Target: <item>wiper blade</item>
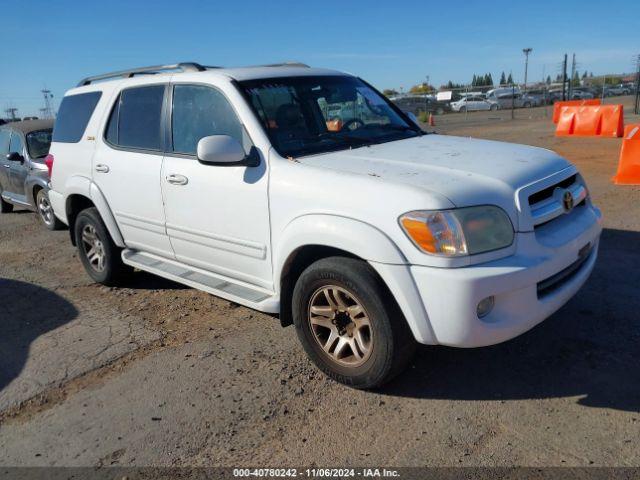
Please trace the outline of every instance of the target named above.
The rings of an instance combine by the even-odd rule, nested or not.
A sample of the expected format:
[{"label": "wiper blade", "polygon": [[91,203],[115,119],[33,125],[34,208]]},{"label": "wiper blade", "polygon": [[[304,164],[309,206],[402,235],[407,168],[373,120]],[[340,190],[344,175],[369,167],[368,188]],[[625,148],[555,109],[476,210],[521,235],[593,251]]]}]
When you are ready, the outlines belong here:
[{"label": "wiper blade", "polygon": [[391,130],[399,132],[407,132],[409,131],[415,133],[419,135],[423,135],[427,133],[423,131],[423,130],[417,127],[413,127],[400,125],[391,125],[388,124],[384,125],[376,125],[376,127],[381,127],[384,129]]},{"label": "wiper blade", "polygon": [[332,141],[337,144],[344,144],[345,146],[353,148],[353,147],[358,148],[364,146],[371,145],[377,143],[373,140],[346,134],[339,134],[337,135],[328,135],[320,137],[324,140],[328,140]]}]

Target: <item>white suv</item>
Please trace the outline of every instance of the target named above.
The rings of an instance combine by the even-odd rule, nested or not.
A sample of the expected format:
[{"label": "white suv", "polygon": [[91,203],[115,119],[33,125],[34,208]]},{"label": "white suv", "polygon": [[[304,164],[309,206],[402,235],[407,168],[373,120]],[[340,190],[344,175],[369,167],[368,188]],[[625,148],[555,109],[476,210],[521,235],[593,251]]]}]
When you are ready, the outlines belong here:
[{"label": "white suv", "polygon": [[505,341],[525,332],[555,312],[577,292],[594,268],[601,229],[601,213],[591,203],[586,185],[575,167],[553,152],[525,146],[424,133],[417,124],[363,80],[347,74],[295,64],[226,69],[187,63],[89,77],[65,95],[60,108],[48,162],[52,170],[51,203],[58,218],[70,226],[71,238],[89,275],[98,282],[114,286],[132,266],[265,312],[279,314],[283,325],[294,324],[305,350],[318,367],[334,379],[359,388],[379,386],[405,367],[417,344],[477,347]]}]

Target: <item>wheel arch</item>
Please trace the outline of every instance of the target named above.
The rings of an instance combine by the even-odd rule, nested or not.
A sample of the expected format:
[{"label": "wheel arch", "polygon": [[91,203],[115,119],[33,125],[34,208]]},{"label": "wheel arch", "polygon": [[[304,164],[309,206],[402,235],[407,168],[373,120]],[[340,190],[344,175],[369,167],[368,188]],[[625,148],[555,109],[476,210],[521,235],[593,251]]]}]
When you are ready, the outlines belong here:
[{"label": "wheel arch", "polygon": [[109,206],[104,196],[96,184],[89,179],[84,177],[76,177],[66,185],[66,190],[68,194],[65,201],[65,211],[72,244],[76,245],[74,230],[74,225],[78,214],[83,210],[87,208],[95,207],[98,211],[112,239],[117,246],[123,248],[126,246],[122,235]]},{"label": "wheel arch", "polygon": [[[367,261],[381,279],[387,289],[398,304],[417,339],[424,339],[424,335],[416,335],[421,328],[415,329],[416,325],[429,323],[421,303],[420,308],[412,307],[403,300],[406,295],[398,290],[396,280],[388,277],[399,270],[380,268],[381,265],[396,266],[410,276],[406,259],[397,246],[386,234],[369,224],[350,218],[322,214],[298,217],[285,228],[279,242],[280,246],[274,262],[274,283],[279,290],[280,298],[280,319],[283,326],[292,324],[291,300],[294,286],[301,273],[314,262],[330,256],[343,256]],[[420,298],[416,294],[412,298]]]}]

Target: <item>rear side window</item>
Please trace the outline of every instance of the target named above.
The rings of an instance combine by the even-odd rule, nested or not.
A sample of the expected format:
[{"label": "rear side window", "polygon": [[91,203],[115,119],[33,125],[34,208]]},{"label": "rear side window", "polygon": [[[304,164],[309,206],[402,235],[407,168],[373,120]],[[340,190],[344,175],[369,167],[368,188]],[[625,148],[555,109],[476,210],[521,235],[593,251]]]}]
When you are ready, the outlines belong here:
[{"label": "rear side window", "polygon": [[82,137],[93,112],[102,94],[101,92],[91,92],[89,93],[66,96],[62,101],[56,120],[53,135],[53,141],[63,143],[78,143]]},{"label": "rear side window", "polygon": [[4,159],[4,155],[5,157],[9,152],[10,135],[10,131],[7,129],[4,129],[0,130],[0,155],[3,157],[0,159]]},{"label": "rear side window", "polygon": [[52,129],[45,129],[43,130],[29,132],[26,136],[27,149],[32,160],[33,159],[39,159],[43,158],[48,154],[50,147],[52,136]]},{"label": "rear side window", "polygon": [[108,142],[114,145],[122,147],[158,151],[162,149],[161,134],[161,119],[165,85],[154,85],[127,89],[122,91],[111,113],[107,126],[105,137]]}]

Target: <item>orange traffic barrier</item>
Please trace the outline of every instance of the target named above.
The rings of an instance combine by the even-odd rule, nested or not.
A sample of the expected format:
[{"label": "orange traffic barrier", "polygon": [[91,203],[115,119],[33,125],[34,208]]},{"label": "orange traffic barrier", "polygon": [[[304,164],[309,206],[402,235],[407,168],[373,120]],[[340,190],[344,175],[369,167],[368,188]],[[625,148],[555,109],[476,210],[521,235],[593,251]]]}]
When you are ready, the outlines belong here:
[{"label": "orange traffic barrier", "polygon": [[562,101],[558,101],[554,103],[553,117],[553,123],[557,125],[560,115],[560,111],[563,106],[594,106],[602,104],[600,99],[585,99],[583,100],[576,100]]},{"label": "orange traffic barrier", "polygon": [[640,185],[640,124],[634,125],[627,125],[624,132],[624,136],[621,149],[619,163],[617,172],[613,179],[614,183],[620,185]]},{"label": "orange traffic barrier", "polygon": [[428,122],[430,126],[434,127],[435,125],[435,121],[434,117],[432,113],[430,113],[429,116],[429,122]]},{"label": "orange traffic barrier", "polygon": [[624,118],[622,105],[601,105],[597,106],[563,106],[560,110],[560,115],[556,129],[556,136],[592,136],[615,137],[622,137],[624,130]]}]

